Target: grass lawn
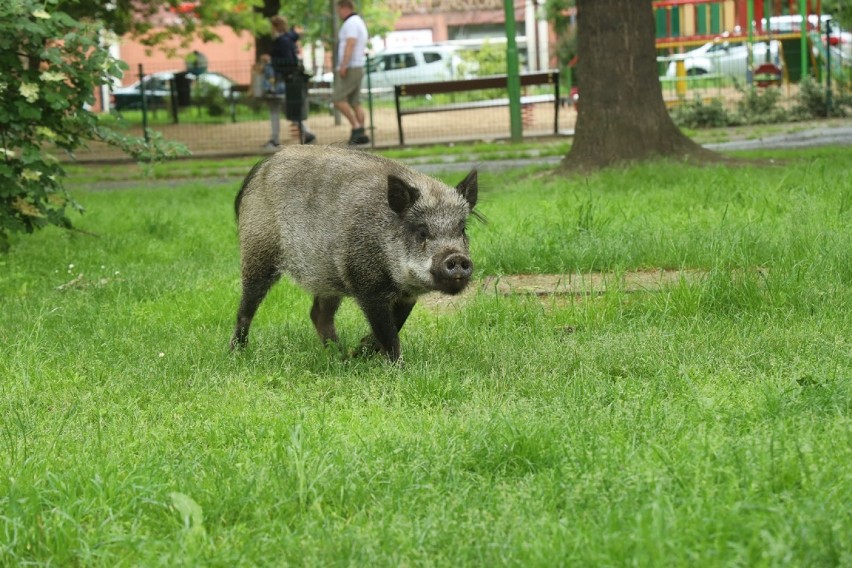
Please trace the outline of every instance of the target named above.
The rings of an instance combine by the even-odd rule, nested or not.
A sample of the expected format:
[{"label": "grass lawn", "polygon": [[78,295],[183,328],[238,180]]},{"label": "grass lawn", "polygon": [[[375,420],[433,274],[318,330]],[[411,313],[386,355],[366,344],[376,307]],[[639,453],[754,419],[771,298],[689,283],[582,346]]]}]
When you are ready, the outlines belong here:
[{"label": "grass lawn", "polygon": [[309,321],[310,297],[288,282],[279,283],[259,310],[246,353],[227,352],[239,294],[238,251],[232,203],[240,182],[209,187],[191,179],[161,188],[74,192],[89,211],[74,220],[83,233],[50,229],[18,240],[0,264],[0,565],[169,566],[341,565],[530,566],[851,566],[852,551],[852,158],[848,147],[772,153],[781,166],[703,167],[654,162],[566,181],[536,169],[480,175],[480,209],[490,222],[469,228],[478,275],[696,269],[705,275],[648,292],[627,292],[616,285],[597,296],[505,296],[484,292],[455,310],[416,307],[401,336],[406,365],[402,370],[375,359],[344,358],[368,329],[351,301],[338,314],[342,347],[322,348]]}]

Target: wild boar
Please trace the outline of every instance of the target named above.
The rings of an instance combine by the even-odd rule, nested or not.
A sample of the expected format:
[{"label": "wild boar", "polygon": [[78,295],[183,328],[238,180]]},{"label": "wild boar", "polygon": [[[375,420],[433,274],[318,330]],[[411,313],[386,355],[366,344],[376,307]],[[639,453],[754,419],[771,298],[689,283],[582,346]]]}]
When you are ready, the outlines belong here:
[{"label": "wild boar", "polygon": [[333,319],[343,297],[352,296],[365,314],[373,333],[362,340],[362,348],[379,351],[393,362],[401,356],[399,332],[420,295],[433,290],[456,295],[468,285],[473,271],[465,228],[477,202],[478,187],[477,170],[473,170],[454,188],[392,160],[344,147],[289,146],[256,165],[244,180],[235,202],[240,237],[242,294],[235,329],[230,343],[231,349],[245,345],[255,312],[273,284],[285,273],[315,298],[309,314],[322,342],[339,340]]}]

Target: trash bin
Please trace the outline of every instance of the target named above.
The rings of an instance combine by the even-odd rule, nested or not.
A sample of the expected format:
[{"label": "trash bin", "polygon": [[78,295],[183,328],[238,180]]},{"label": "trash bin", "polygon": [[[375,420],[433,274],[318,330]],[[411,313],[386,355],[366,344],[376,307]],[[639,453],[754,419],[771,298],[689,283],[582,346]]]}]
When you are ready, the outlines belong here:
[{"label": "trash bin", "polygon": [[300,122],[308,119],[308,88],[309,76],[301,70],[289,74],[285,78],[285,115],[287,120],[295,122]]},{"label": "trash bin", "polygon": [[174,81],[177,98],[177,103],[179,107],[188,107],[191,103],[191,81],[188,76],[188,72],[179,72],[174,74]]}]

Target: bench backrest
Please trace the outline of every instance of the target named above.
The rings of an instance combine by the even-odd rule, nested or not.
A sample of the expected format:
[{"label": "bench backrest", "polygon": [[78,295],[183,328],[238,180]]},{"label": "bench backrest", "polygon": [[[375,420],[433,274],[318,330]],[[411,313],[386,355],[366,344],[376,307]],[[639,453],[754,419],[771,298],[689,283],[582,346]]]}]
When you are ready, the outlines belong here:
[{"label": "bench backrest", "polygon": [[[396,97],[456,92],[507,87],[508,81],[505,75],[498,76],[437,82],[417,83],[395,86],[395,93]],[[534,73],[520,75],[521,86],[545,84],[552,84],[558,80],[558,71]]]}]

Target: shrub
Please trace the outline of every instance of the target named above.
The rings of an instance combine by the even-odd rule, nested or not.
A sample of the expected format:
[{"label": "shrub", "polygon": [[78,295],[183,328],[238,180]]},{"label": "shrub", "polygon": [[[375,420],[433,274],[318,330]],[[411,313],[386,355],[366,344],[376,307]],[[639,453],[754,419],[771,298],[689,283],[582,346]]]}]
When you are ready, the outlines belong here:
[{"label": "shrub", "polygon": [[737,91],[743,96],[736,102],[737,110],[735,120],[742,124],[764,124],[782,122],[787,119],[787,112],[779,106],[781,95],[780,89],[774,87],[760,88],[753,86],[742,87],[737,85]]},{"label": "shrub", "polygon": [[678,126],[692,128],[706,128],[727,126],[731,124],[731,118],[728,112],[724,107],[721,100],[714,98],[707,105],[700,97],[696,96],[692,101],[687,101],[675,108],[672,114],[672,118]]},{"label": "shrub", "polygon": [[852,102],[849,97],[839,97],[833,101],[832,107],[830,112],[825,87],[811,78],[807,76],[800,84],[799,91],[796,96],[796,104],[793,109],[793,115],[800,119],[823,118],[831,116],[845,116],[847,107],[852,107]]},{"label": "shrub", "polygon": [[215,85],[204,82],[199,82],[195,96],[197,104],[206,108],[208,115],[212,117],[220,117],[226,114],[228,102],[222,89]]},{"label": "shrub", "polygon": [[78,21],[57,9],[57,0],[14,0],[0,2],[0,250],[8,249],[11,233],[28,232],[51,224],[70,228],[67,208],[82,210],[63,187],[64,169],[51,152],[57,150],[71,152],[84,145],[87,140],[99,140],[118,147],[136,157],[161,157],[178,151],[178,146],[163,144],[161,139],[149,143],[111,131],[89,109],[95,101],[95,88],[112,83],[125,67],[100,46],[102,27],[98,23]]}]

